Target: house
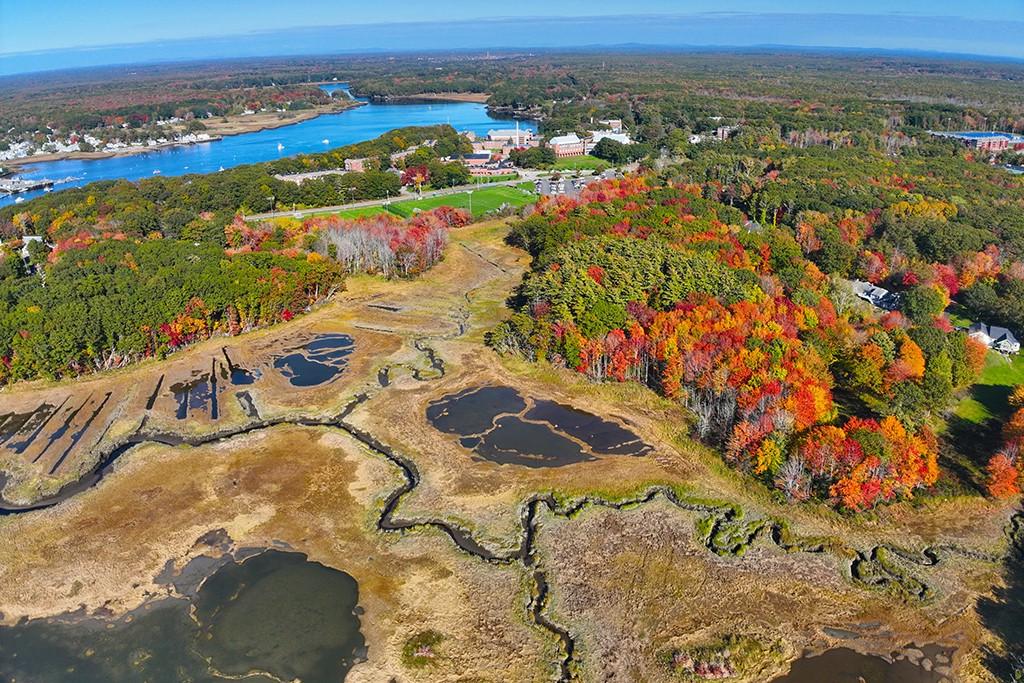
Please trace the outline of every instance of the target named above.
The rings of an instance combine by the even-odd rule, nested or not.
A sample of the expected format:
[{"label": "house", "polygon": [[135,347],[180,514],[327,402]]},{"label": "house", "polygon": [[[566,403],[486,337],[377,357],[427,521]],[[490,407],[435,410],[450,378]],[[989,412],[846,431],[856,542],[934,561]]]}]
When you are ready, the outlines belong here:
[{"label": "house", "polygon": [[1004,353],[1018,353],[1021,345],[1012,332],[1003,327],[991,326],[984,323],[974,323],[968,329],[968,335],[984,343],[989,348]]},{"label": "house", "polygon": [[865,281],[855,280],[849,282],[855,294],[861,299],[878,308],[889,311],[895,310],[899,307],[900,299],[899,295]]},{"label": "house", "polygon": [[608,119],[606,120],[599,120],[598,123],[605,126],[609,129],[614,133],[623,133],[623,123],[621,119]]},{"label": "house", "polygon": [[578,156],[583,156],[586,152],[586,142],[573,133],[567,135],[557,136],[550,139],[548,144],[554,152],[556,156],[560,158]]},{"label": "house", "polygon": [[717,140],[722,141],[728,140],[734,132],[738,130],[739,126],[720,126],[715,130],[714,136]]}]

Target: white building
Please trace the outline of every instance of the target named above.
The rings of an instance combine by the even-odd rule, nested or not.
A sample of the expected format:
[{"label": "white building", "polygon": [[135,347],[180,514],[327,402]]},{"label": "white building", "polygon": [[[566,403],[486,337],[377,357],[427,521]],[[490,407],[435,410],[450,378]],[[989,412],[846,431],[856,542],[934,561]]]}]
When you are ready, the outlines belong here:
[{"label": "white building", "polygon": [[897,309],[899,305],[899,295],[865,281],[853,280],[850,284],[856,296],[878,308],[891,311]]},{"label": "white building", "polygon": [[609,131],[591,131],[591,141],[592,145],[596,145],[601,139],[610,139],[625,145],[629,145],[633,143],[628,134],[619,132]]},{"label": "white building", "polygon": [[1004,353],[1018,353],[1021,345],[1011,331],[1004,327],[990,326],[984,323],[975,323],[968,328],[968,335],[982,342],[989,348]]}]

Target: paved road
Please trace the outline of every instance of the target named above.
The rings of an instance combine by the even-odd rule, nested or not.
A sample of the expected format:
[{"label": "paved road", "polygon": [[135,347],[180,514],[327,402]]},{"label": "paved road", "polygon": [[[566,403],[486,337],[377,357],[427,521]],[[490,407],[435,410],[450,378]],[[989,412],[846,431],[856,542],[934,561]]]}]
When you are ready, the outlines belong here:
[{"label": "paved road", "polygon": [[460,186],[424,192],[420,195],[410,193],[388,199],[369,200],[341,205],[296,210],[292,211],[279,211],[245,216],[245,221],[257,221],[283,217],[301,218],[313,214],[370,207],[382,206],[391,202],[424,199],[463,193],[468,191],[492,187],[513,186],[533,180],[536,174],[523,173],[521,178],[511,180]]}]

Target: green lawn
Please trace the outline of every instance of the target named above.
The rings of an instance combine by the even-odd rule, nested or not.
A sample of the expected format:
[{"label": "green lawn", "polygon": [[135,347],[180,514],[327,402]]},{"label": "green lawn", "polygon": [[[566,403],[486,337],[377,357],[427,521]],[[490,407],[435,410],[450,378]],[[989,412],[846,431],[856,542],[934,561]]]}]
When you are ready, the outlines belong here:
[{"label": "green lawn", "polygon": [[331,212],[325,212],[312,214],[317,217],[324,216],[338,216],[347,219],[353,219],[377,215],[381,213],[389,213],[389,207],[381,206],[374,206],[372,207],[364,207]]},{"label": "green lawn", "polygon": [[954,302],[946,309],[946,313],[953,325],[960,327],[969,327],[973,322],[968,316],[967,310],[959,304]]},{"label": "green lawn", "polygon": [[982,424],[986,421],[993,418],[1005,419],[1009,413],[1008,398],[1014,387],[1024,383],[1024,356],[1018,355],[1009,359],[994,352],[989,352],[985,367],[978,381],[972,388],[970,394],[959,403],[955,410],[956,416],[976,424]]},{"label": "green lawn", "polygon": [[[470,209],[470,192],[463,192],[455,194],[418,200],[406,200],[393,202],[387,206],[364,207],[312,214],[316,216],[325,216],[332,215],[350,219],[389,213],[405,218],[411,217],[417,210],[428,210],[442,206],[449,206],[466,209]],[[515,186],[490,187],[472,191],[472,211],[474,218],[478,218],[491,211],[498,209],[503,204],[508,204],[517,208],[536,201],[537,197],[533,190],[533,183],[525,182]]]},{"label": "green lawn", "polygon": [[416,209],[423,210],[429,210],[441,206],[450,206],[469,210],[470,206],[470,194],[472,194],[472,211],[474,219],[497,209],[503,204],[508,204],[515,207],[520,207],[537,200],[533,192],[521,187],[499,186],[455,194],[418,200],[396,202],[389,207],[393,213],[405,217],[412,216]]},{"label": "green lawn", "polygon": [[610,167],[609,163],[596,157],[589,155],[561,158],[556,161],[552,168],[559,171],[586,170],[588,169],[600,172]]},{"label": "green lawn", "polygon": [[514,180],[519,177],[518,173],[509,173],[509,174],[490,176],[479,176],[471,178],[471,182],[475,184],[482,184]]}]

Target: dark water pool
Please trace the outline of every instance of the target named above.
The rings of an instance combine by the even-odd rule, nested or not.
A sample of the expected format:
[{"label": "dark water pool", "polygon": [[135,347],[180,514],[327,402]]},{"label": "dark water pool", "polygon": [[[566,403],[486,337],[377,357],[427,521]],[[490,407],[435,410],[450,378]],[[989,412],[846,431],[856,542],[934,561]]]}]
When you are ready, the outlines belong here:
[{"label": "dark water pool", "polygon": [[432,402],[427,408],[426,415],[431,424],[440,431],[466,436],[481,434],[493,427],[495,417],[502,414],[518,414],[526,408],[526,403],[518,391],[512,387],[498,386],[489,386],[478,388],[468,389]]},{"label": "dark water pool", "polygon": [[548,400],[536,400],[533,408],[525,414],[525,418],[549,423],[556,428],[586,443],[596,453],[622,455],[639,455],[650,450],[649,446],[639,439],[637,435],[616,423],[603,419],[596,415],[567,405]]},{"label": "dark water pool", "polygon": [[334,379],[347,367],[348,357],[354,349],[355,344],[352,337],[342,334],[322,334],[289,353],[275,358],[273,365],[293,386],[304,387],[318,386]]},{"label": "dark water pool", "polygon": [[366,650],[357,613],[358,585],[350,575],[307,560],[303,554],[269,550],[240,562],[229,562],[207,579],[193,599],[170,599],[151,604],[117,620],[73,616],[24,622],[12,627],[0,627],[0,681],[74,681],[84,683],[211,681],[244,676],[247,681],[301,680],[305,683],[340,681]]},{"label": "dark water pool", "polygon": [[474,449],[480,457],[503,464],[514,464],[532,467],[545,467],[560,466],[595,459],[583,451],[577,443],[553,431],[548,425],[526,422],[515,416],[506,416],[498,419],[494,428],[484,435]]},{"label": "dark water pool", "polygon": [[512,464],[533,467],[554,467],[595,459],[595,455],[641,455],[651,450],[636,434],[621,426],[591,413],[549,400],[525,399],[515,388],[504,386],[472,387],[429,403],[426,412],[427,419],[439,431],[460,436],[459,443],[482,458],[502,464]]},{"label": "dark water pool", "polygon": [[[848,648],[835,648],[816,656],[804,657],[795,661],[787,675],[774,679],[771,683],[938,683],[948,677],[935,670],[934,663],[931,671],[908,660],[895,661],[891,663],[880,657],[862,654]],[[936,648],[925,649],[926,656],[941,651]]]},{"label": "dark water pool", "polygon": [[204,412],[209,412],[212,419],[219,419],[219,409],[217,393],[217,382],[215,374],[206,373],[188,381],[171,384],[170,390],[176,403],[176,418],[180,420],[186,419],[190,411],[197,410]]}]

